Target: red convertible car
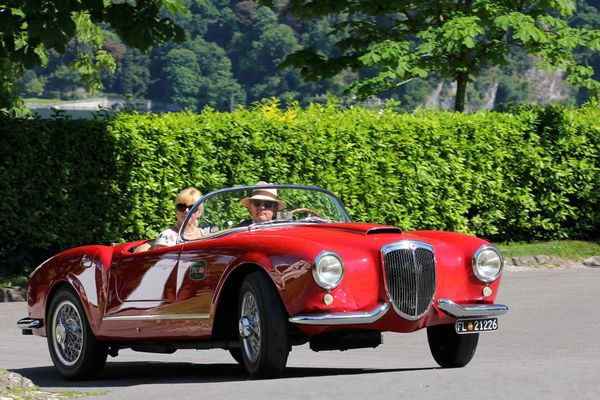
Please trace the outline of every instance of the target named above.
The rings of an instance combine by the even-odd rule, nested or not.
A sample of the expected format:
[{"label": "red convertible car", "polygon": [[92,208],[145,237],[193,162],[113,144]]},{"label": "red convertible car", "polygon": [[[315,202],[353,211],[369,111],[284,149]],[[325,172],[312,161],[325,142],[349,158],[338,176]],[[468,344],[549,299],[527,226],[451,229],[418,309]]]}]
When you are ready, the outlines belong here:
[{"label": "red convertible car", "polygon": [[375,347],[381,344],[382,332],[407,333],[426,328],[430,350],[436,362],[444,368],[462,367],[469,363],[476,351],[479,333],[498,329],[498,317],[509,309],[495,302],[504,261],[498,249],[484,240],[462,234],[437,231],[405,231],[393,226],[351,222],[339,199],[322,188],[292,185],[239,186],[209,193],[193,205],[179,231],[177,245],[158,247],[148,240],[111,246],[89,245],[65,251],[42,263],[31,275],[28,293],[28,316],[17,322],[23,333],[47,337],[50,355],[60,374],[69,379],[90,379],[101,373],[108,355],[117,356],[120,349],[129,348],[136,351],[171,353],[181,349],[227,349],[253,378],[277,377],[284,372],[291,346],[308,343],[314,351]]}]

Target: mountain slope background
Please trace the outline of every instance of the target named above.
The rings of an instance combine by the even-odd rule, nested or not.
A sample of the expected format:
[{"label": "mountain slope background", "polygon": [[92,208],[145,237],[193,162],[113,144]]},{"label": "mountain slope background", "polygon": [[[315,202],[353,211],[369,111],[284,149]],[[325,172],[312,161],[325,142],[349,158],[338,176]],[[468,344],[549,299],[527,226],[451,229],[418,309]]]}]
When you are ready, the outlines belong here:
[{"label": "mountain slope background", "polygon": [[[328,17],[306,23],[258,5],[252,1],[218,0],[182,0],[190,12],[177,17],[178,23],[185,29],[188,39],[185,43],[154,47],[147,54],[127,47],[116,35],[105,32],[104,49],[110,52],[118,65],[115,74],[104,73],[102,80],[104,94],[117,98],[151,100],[155,111],[190,109],[197,112],[207,106],[220,111],[230,111],[241,105],[248,105],[266,98],[277,97],[283,101],[305,104],[334,96],[342,103],[350,105],[357,101],[343,89],[357,76],[351,72],[342,73],[334,78],[315,82],[304,82],[297,70],[277,68],[287,55],[303,47],[314,47],[325,50],[332,49],[335,41],[328,33],[332,24],[344,19],[342,15]],[[504,67],[492,67],[468,87],[466,111],[485,109],[502,110],[512,104],[547,103],[580,104],[588,100],[588,92],[573,87],[566,82],[561,71],[550,73],[535,69],[536,60],[526,54],[514,52]],[[47,67],[28,71],[22,80],[23,96],[67,100],[85,99],[89,96],[76,73],[67,67],[75,57],[77,43],[73,43],[64,54],[52,53]],[[415,79],[386,94],[369,102],[376,107],[390,99],[397,110],[411,110],[424,107],[452,109],[455,88],[452,83],[432,77],[426,80]],[[578,0],[578,10],[569,20],[571,26],[600,29],[600,0]],[[589,61],[600,75],[600,56],[581,52],[576,55]]]}]

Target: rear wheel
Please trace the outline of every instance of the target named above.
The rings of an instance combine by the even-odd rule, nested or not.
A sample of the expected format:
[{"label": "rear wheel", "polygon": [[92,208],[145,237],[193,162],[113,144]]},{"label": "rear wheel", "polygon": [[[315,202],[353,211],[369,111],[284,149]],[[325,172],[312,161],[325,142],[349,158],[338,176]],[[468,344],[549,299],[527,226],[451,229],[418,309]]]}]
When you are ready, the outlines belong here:
[{"label": "rear wheel", "polygon": [[459,335],[456,331],[453,325],[439,325],[426,328],[430,350],[436,362],[443,368],[457,368],[466,366],[474,356],[477,346],[480,333]]},{"label": "rear wheel", "polygon": [[249,274],[244,280],[241,286],[238,305],[240,348],[244,365],[252,378],[270,378],[279,376],[284,372],[289,350],[289,341],[287,331],[286,315],[280,299],[271,281],[261,272],[257,271]]},{"label": "rear wheel", "polygon": [[107,347],[95,339],[91,330],[85,313],[78,298],[70,289],[60,289],[50,303],[46,329],[49,351],[54,364],[63,377],[74,380],[89,379],[96,377],[102,370],[105,364],[107,356]]}]

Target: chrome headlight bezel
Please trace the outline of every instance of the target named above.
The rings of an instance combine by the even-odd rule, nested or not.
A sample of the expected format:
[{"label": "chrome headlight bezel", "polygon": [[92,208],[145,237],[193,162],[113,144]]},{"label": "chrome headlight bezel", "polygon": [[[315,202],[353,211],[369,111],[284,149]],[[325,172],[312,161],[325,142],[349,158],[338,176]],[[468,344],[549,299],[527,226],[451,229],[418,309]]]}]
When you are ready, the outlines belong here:
[{"label": "chrome headlight bezel", "polygon": [[330,251],[324,251],[319,253],[315,259],[312,266],[312,275],[317,285],[324,289],[329,290],[336,288],[341,282],[344,276],[344,265],[340,257],[337,253]]},{"label": "chrome headlight bezel", "polygon": [[485,283],[490,283],[495,281],[502,273],[504,262],[502,254],[495,246],[489,245],[483,245],[476,250],[472,259],[472,266],[473,272],[477,278],[479,280]]}]

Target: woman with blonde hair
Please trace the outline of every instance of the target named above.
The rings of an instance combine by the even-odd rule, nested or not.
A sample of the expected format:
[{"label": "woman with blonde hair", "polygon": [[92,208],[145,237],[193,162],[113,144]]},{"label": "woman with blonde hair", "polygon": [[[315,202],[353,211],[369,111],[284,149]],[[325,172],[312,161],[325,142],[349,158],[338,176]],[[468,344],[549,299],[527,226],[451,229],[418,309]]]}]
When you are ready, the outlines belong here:
[{"label": "woman with blonde hair", "polygon": [[[201,192],[197,188],[190,187],[181,191],[176,197],[174,203],[174,210],[177,222],[175,226],[170,227],[161,232],[155,240],[152,247],[155,248],[175,245],[179,231],[185,219],[193,206],[202,196]],[[201,209],[199,208],[190,219],[190,222],[186,225],[185,234],[186,239],[197,239],[202,236],[202,232],[197,225],[197,220],[201,214]]]}]

